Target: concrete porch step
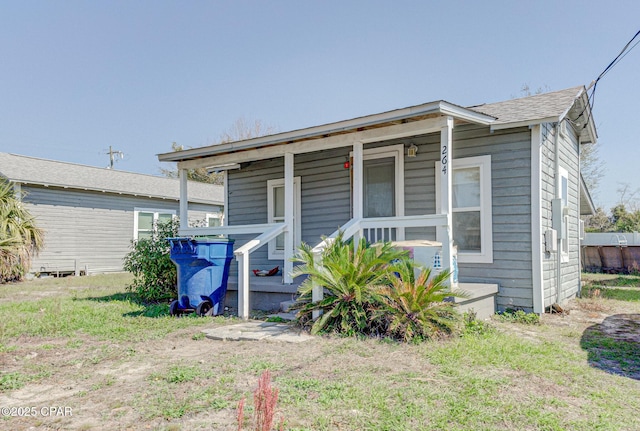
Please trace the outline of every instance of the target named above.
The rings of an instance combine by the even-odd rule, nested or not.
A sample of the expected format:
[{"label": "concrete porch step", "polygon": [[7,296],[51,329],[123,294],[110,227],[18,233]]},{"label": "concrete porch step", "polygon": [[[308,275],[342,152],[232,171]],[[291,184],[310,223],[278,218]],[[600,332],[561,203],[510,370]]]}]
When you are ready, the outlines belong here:
[{"label": "concrete porch step", "polygon": [[498,284],[472,283],[459,283],[458,288],[455,290],[465,295],[465,298],[454,298],[454,302],[458,304],[460,313],[471,312],[476,313],[476,319],[481,320],[485,320],[491,317],[496,311],[496,298],[499,288]]},{"label": "concrete porch step", "polygon": [[291,300],[287,300],[289,301],[284,301],[280,302],[280,311],[285,312],[289,312],[291,308],[296,302],[297,301]]}]

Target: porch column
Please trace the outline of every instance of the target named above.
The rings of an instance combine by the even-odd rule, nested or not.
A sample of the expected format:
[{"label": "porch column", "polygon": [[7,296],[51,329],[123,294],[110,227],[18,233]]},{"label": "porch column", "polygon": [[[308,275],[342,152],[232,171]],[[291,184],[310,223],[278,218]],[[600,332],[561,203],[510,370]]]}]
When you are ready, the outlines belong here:
[{"label": "porch column", "polygon": [[[360,140],[353,143],[353,218],[358,219],[362,219],[364,214],[363,203],[363,198],[364,192],[363,188],[364,184],[363,165],[363,144]],[[354,236],[355,244],[362,238],[362,229]]]},{"label": "porch column", "polygon": [[188,182],[187,169],[179,168],[180,194],[179,210],[180,224],[180,229],[188,229]]},{"label": "porch column", "polygon": [[284,220],[287,227],[284,233],[284,253],[283,276],[283,282],[290,285],[292,282],[291,272],[293,268],[292,258],[294,253],[294,234],[295,230],[294,223],[294,157],[292,153],[285,153],[284,158]]},{"label": "porch column", "polygon": [[441,199],[440,206],[442,215],[447,215],[447,226],[443,226],[438,229],[438,234],[439,240],[442,244],[442,268],[450,268],[449,286],[453,286],[453,275],[452,258],[451,254],[453,246],[453,242],[452,235],[453,231],[452,226],[452,204],[451,200],[452,190],[452,135],[454,122],[452,117],[447,117],[445,126],[441,128],[440,171],[440,195]]}]

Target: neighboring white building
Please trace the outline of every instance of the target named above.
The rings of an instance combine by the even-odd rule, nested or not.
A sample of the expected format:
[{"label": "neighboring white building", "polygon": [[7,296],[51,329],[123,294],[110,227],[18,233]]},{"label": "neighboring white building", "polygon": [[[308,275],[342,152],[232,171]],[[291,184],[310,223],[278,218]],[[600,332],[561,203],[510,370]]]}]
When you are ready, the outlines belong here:
[{"label": "neighboring white building", "polygon": [[[180,192],[179,180],[4,153],[0,153],[0,176],[12,181],[16,189],[24,194],[23,200],[28,210],[36,219],[37,225],[45,231],[45,247],[33,260],[30,273],[63,273],[84,272],[86,268],[89,273],[122,271],[123,258],[130,249],[131,241],[149,235],[153,229],[154,221],[162,221],[178,215]],[[222,224],[224,197],[223,186],[201,183],[189,182],[188,217],[190,225],[207,226],[218,226]]]}]

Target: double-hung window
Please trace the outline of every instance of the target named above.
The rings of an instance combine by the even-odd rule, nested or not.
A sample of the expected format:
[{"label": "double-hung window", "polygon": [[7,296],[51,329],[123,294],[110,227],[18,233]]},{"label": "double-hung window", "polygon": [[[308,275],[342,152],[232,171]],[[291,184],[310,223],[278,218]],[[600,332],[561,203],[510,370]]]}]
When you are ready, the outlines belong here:
[{"label": "double-hung window", "polygon": [[168,221],[172,220],[175,215],[175,211],[169,210],[139,209],[135,209],[134,214],[134,239],[151,238],[154,232],[156,232],[158,223],[165,223]]},{"label": "double-hung window", "polygon": [[[455,159],[452,163],[452,194],[451,198],[452,208],[452,219],[453,241],[458,250],[458,262],[475,263],[493,263],[492,226],[491,171],[491,155]],[[437,176],[438,182],[437,190],[439,193],[439,177]],[[437,208],[439,209],[439,195]]]},{"label": "double-hung window", "polygon": [[[268,223],[283,223],[285,220],[285,206],[284,179],[268,180],[267,183],[268,195],[267,193],[268,216]],[[299,245],[301,235],[300,218],[300,177],[294,177],[294,197],[293,201],[294,205],[293,211],[294,215],[294,223],[293,236],[294,248]],[[268,259],[284,259],[284,233],[268,243]]]}]

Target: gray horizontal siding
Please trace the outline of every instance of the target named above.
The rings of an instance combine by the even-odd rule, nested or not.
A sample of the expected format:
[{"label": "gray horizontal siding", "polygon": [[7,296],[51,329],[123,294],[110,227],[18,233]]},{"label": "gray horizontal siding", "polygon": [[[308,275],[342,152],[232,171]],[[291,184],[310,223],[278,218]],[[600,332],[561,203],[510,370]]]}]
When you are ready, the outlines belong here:
[{"label": "gray horizontal siding", "polygon": [[471,126],[454,128],[453,141],[453,159],[491,154],[493,233],[493,263],[487,264],[460,263],[460,281],[466,281],[498,283],[500,287],[497,302],[499,308],[518,307],[529,309],[533,308],[531,226],[531,136],[528,128],[491,132],[487,129]]},{"label": "gray horizontal siding", "polygon": [[[557,302],[561,302],[568,298],[575,296],[579,288],[580,279],[579,260],[579,217],[576,210],[579,206],[579,158],[577,134],[568,126],[566,135],[560,133],[558,137],[560,165],[568,170],[569,182],[569,205],[572,209],[569,216],[569,261],[560,265],[561,277],[561,287],[558,292],[557,274],[558,270],[557,253],[544,253],[543,260],[543,271],[544,303],[545,307]],[[542,228],[543,232],[552,228],[552,221],[551,200],[556,196],[556,183],[559,173],[555,173],[555,138],[556,130],[553,124],[547,123],[542,126],[543,143],[542,152]]]},{"label": "gray horizontal siding", "polygon": [[[515,306],[532,309],[531,189],[530,130],[526,128],[491,133],[487,127],[464,126],[454,129],[453,154],[455,158],[492,155],[493,240],[494,259],[492,264],[460,264],[460,281],[496,283],[501,286],[498,301],[499,307]],[[351,148],[295,155],[295,175],[301,177],[302,240],[313,245],[318,243],[321,235],[327,235],[350,219],[351,197],[350,172],[342,167]],[[250,164],[237,171],[229,171],[229,224],[266,223],[266,180],[283,177],[283,159],[279,158]],[[418,146],[417,158],[405,158],[405,215],[434,214],[436,205],[435,164],[439,158],[440,134],[412,137],[411,142]],[[423,229],[406,229],[406,239],[416,238],[435,239],[435,228]],[[266,246],[261,253],[257,252],[252,255],[252,266],[274,264],[266,260]],[[397,144],[398,140],[364,146],[368,148]]]},{"label": "gray horizontal siding", "polygon": [[[76,264],[82,271],[87,265],[89,272],[105,272],[122,271],[122,260],[129,251],[134,235],[134,212],[136,208],[141,208],[178,211],[179,206],[177,201],[145,198],[98,192],[22,186],[27,195],[24,199],[26,207],[36,219],[37,225],[45,231],[45,247],[32,263],[31,272],[74,271]],[[220,207],[198,204],[190,206],[190,218],[203,219],[206,213],[222,211]]]},{"label": "gray horizontal siding", "polygon": [[[343,166],[349,154],[349,148],[298,155],[294,158],[294,175],[301,177],[301,221],[302,225],[301,240],[313,246],[321,241],[321,236],[330,234],[350,219],[350,181],[349,170]],[[228,213],[228,225],[267,223],[267,180],[283,178],[284,174],[283,158],[270,160],[255,162],[228,173],[229,206]],[[283,260],[269,260],[267,245],[251,253],[251,268],[265,268],[283,264]],[[236,236],[236,248],[256,235]]]},{"label": "gray horizontal siding", "polygon": [[302,241],[312,245],[318,244],[321,240],[321,236],[330,234],[351,219],[351,198],[350,171],[343,166],[349,155],[350,148],[343,148],[335,150],[298,155],[295,159],[296,175],[302,176],[301,187],[302,202],[301,206],[302,218]]}]

